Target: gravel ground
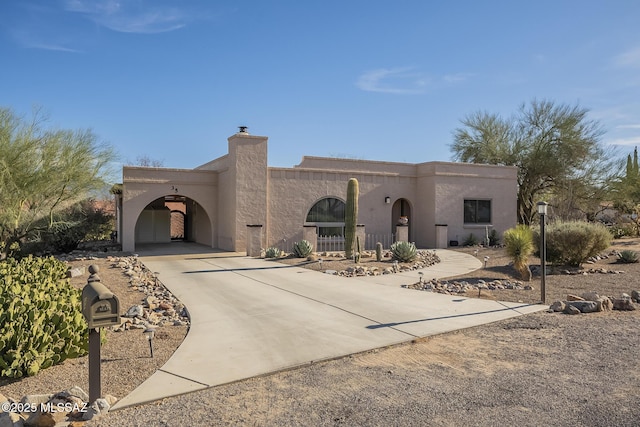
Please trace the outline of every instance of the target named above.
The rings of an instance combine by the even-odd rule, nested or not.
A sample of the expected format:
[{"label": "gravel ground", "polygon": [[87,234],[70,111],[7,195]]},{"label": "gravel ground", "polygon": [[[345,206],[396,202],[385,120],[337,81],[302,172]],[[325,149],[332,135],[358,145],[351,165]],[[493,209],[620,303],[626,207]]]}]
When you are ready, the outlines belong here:
[{"label": "gravel ground", "polygon": [[[636,356],[640,345],[640,310],[633,312],[610,312],[572,316],[554,313],[538,313],[339,359],[315,364],[110,413],[86,425],[93,426],[349,425],[372,426],[413,426],[502,425],[510,423],[526,426],[542,425],[636,426],[640,417],[640,359]],[[181,342],[186,328],[164,327],[168,337],[158,340],[155,359],[148,358],[148,345],[140,336],[140,332],[111,333],[103,349],[103,392],[122,397],[154,372]],[[553,275],[547,280],[548,302],[565,298],[567,294],[596,290],[605,295],[616,296],[640,287],[640,264],[620,265],[612,257],[584,267],[624,270],[624,274]],[[29,393],[58,391],[76,384],[86,388],[86,357],[53,367],[34,377],[11,383],[0,379],[0,393],[14,397]],[[469,281],[511,277],[514,273],[501,249],[481,249],[478,257],[490,256],[486,268],[460,278]],[[142,296],[129,290],[126,278],[115,268],[107,281],[104,267],[101,273],[104,283],[120,296],[122,307],[137,303]],[[482,293],[482,297],[511,301],[536,302],[541,298],[535,278],[533,291],[498,291]],[[616,241],[616,248],[640,249],[639,240]],[[459,249],[471,253],[474,249]]]}]

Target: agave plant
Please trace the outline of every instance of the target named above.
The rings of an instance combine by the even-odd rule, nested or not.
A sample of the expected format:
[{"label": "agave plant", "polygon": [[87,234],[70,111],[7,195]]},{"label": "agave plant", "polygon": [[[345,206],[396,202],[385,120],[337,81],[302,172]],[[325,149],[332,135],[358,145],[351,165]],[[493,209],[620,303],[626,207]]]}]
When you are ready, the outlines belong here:
[{"label": "agave plant", "polygon": [[278,258],[282,255],[282,251],[278,248],[274,247],[270,247],[266,249],[265,254],[265,258]]},{"label": "agave plant", "polygon": [[630,250],[622,250],[618,255],[618,262],[623,263],[636,263],[639,261],[638,254],[637,252]]},{"label": "agave plant", "polygon": [[414,260],[417,256],[417,250],[414,244],[409,242],[399,241],[392,244],[390,248],[392,255],[392,259],[402,262],[410,262]]},{"label": "agave plant", "polygon": [[294,243],[293,250],[294,253],[296,257],[301,258],[305,258],[309,256],[312,252],[313,251],[313,247],[309,241],[305,240],[301,240],[301,241]]}]

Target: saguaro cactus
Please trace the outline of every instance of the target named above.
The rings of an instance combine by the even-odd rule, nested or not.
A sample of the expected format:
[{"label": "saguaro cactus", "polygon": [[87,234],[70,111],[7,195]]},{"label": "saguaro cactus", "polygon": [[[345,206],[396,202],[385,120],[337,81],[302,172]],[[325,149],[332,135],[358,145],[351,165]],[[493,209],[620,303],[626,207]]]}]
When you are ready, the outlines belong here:
[{"label": "saguaro cactus", "polygon": [[348,181],[345,218],[345,256],[348,260],[353,257],[353,253],[355,241],[358,210],[359,184],[356,178],[352,178]]}]

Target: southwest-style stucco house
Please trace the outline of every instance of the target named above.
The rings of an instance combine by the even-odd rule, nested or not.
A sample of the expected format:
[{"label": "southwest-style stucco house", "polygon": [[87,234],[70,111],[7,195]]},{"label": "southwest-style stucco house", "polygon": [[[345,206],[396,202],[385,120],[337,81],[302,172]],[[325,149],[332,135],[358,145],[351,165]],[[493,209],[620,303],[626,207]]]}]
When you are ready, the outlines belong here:
[{"label": "southwest-style stucco house", "polygon": [[378,235],[390,235],[395,232],[400,217],[405,215],[409,219],[408,227],[403,229],[409,240],[424,248],[442,248],[456,241],[462,242],[472,232],[481,241],[487,229],[496,229],[500,234],[516,224],[516,167],[444,162],[404,163],[313,157],[304,156],[300,164],[291,168],[269,167],[267,161],[267,137],[251,135],[243,128],[228,139],[228,154],[192,169],[157,168],[124,166],[123,171],[123,186],[117,202],[117,216],[118,238],[125,251],[135,251],[136,244],[168,242],[178,238],[229,251],[247,251],[248,233],[258,226],[259,245],[263,248],[300,240],[312,230],[314,234],[342,236],[344,224],[344,207],[348,179],[358,179],[360,189],[358,222],[364,225],[366,232]]}]

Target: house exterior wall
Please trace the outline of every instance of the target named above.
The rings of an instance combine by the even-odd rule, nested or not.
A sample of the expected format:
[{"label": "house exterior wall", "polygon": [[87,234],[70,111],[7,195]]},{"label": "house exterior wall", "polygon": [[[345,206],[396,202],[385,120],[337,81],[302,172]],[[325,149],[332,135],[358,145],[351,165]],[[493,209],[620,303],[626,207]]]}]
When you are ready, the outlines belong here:
[{"label": "house exterior wall", "polygon": [[[430,162],[416,164],[315,157],[304,157],[299,165],[289,168],[267,167],[267,137],[249,135],[245,132],[239,132],[228,139],[228,154],[191,170],[125,167],[123,171],[123,249],[132,251],[135,245],[134,232],[136,220],[147,204],[159,197],[174,194],[174,190],[196,202],[191,212],[205,211],[206,215],[186,217],[199,225],[190,227],[197,230],[197,241],[226,250],[246,251],[246,225],[263,225],[263,247],[278,246],[301,239],[307,213],[316,202],[329,196],[345,201],[348,179],[357,178],[360,188],[358,223],[365,224],[367,233],[388,234],[394,230],[398,212],[394,212],[394,202],[404,198],[410,207],[409,239],[421,247],[436,247],[436,224],[447,224],[447,240],[463,240],[472,232],[481,240],[485,232],[485,225],[464,224],[464,199],[488,199],[492,205],[491,227],[500,233],[516,224],[516,168],[462,163]],[[390,197],[390,203],[385,203],[385,197]]]},{"label": "house exterior wall", "polygon": [[209,230],[198,233],[197,242],[210,245],[216,240],[214,221],[216,217],[216,206],[218,177],[215,171],[134,167],[124,166],[123,171],[122,219],[121,242],[125,251],[135,251],[135,234],[136,224],[142,212],[148,204],[157,199],[169,195],[178,195],[188,197],[197,201],[202,207],[201,217],[205,215],[209,218]]}]

